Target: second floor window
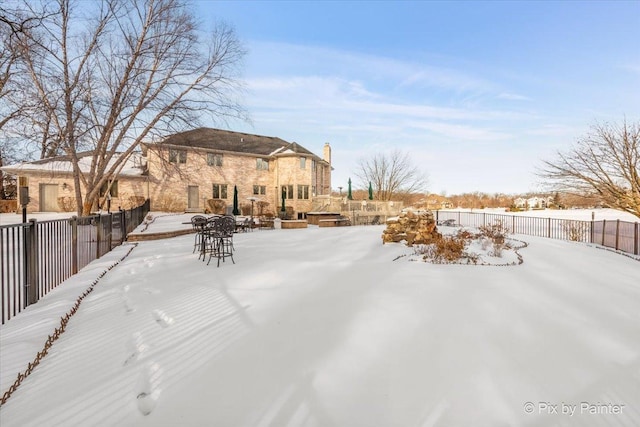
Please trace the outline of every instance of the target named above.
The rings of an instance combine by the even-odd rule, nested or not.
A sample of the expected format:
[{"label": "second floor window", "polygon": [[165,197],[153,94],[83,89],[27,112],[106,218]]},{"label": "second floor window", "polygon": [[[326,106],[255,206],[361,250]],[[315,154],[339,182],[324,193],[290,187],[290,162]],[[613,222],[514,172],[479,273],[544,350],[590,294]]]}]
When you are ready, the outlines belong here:
[{"label": "second floor window", "polygon": [[186,150],[169,149],[169,162],[174,163],[186,163],[187,155],[187,154]]},{"label": "second floor window", "polygon": [[266,186],[262,185],[254,185],[253,188],[253,195],[265,195],[266,193]]},{"label": "second floor window", "polygon": [[257,159],[256,160],[256,166],[257,170],[269,170],[269,163],[267,159],[259,158]]},{"label": "second floor window", "polygon": [[300,157],[300,169],[306,169],[306,158],[304,157]]},{"label": "second floor window", "polygon": [[213,184],[213,199],[227,199],[227,185],[225,184]]},{"label": "second floor window", "polygon": [[223,155],[221,154],[211,153],[207,153],[207,164],[210,166],[222,166],[223,164]]}]

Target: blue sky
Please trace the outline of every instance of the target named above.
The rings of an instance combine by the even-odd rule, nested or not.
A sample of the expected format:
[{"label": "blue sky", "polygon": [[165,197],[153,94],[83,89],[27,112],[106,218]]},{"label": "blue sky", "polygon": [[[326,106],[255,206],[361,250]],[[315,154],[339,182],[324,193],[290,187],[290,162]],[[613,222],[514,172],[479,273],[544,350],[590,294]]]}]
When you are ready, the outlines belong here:
[{"label": "blue sky", "polygon": [[323,143],[330,142],[333,153],[333,187],[346,186],[347,178],[354,177],[359,159],[396,148],[406,152],[429,176],[428,192],[454,194],[473,191],[515,193],[539,190],[540,184],[534,169],[558,150],[567,149],[596,122],[640,121],[640,1],[490,2],[331,2],[203,1],[194,2],[204,23],[222,20],[232,24],[248,50],[243,75],[247,87],[243,102],[250,114],[252,123],[230,122],[227,127],[233,130],[278,137],[297,142],[321,156]]}]

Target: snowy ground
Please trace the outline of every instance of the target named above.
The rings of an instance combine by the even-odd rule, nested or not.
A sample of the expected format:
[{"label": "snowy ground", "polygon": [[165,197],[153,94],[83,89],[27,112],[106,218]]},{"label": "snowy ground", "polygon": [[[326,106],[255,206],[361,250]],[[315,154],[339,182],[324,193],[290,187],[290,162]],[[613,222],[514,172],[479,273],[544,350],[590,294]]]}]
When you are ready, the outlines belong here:
[{"label": "snowy ground", "polygon": [[[382,226],[255,231],[234,236],[236,265],[228,261],[217,268],[198,261],[191,235],[141,243],[98,282],[41,363],[0,409],[0,426],[102,425],[147,426],[459,426],[640,425],[640,262],[628,257],[588,245],[516,235],[530,245],[520,251],[525,263],[516,267],[440,265],[411,261],[413,250],[399,244],[381,245]],[[131,249],[127,243],[91,265],[0,329],[0,392],[4,392],[31,361],[77,299],[99,275]],[[185,216],[158,217],[147,230],[181,227]]]}]

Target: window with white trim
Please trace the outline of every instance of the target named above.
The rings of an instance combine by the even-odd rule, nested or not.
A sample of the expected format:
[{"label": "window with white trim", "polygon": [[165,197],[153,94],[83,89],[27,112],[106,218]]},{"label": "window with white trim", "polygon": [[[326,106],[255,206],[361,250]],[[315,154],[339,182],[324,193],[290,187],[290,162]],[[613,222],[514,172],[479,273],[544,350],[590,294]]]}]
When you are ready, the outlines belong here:
[{"label": "window with white trim", "polygon": [[213,191],[212,198],[215,199],[227,199],[227,185],[225,184],[213,184]]}]

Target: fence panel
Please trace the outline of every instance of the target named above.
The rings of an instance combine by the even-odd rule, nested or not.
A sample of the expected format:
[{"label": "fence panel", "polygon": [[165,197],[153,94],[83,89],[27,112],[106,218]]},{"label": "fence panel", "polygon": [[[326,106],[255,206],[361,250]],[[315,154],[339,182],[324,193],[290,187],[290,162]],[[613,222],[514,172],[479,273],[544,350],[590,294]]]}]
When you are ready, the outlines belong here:
[{"label": "fence panel", "polygon": [[607,247],[633,254],[640,254],[640,248],[638,238],[640,228],[640,224],[614,220],[610,221],[603,220],[594,222],[593,237],[593,242]]},{"label": "fence panel", "polygon": [[15,225],[0,226],[0,276],[2,287],[0,290],[0,296],[2,323],[17,315],[25,306],[25,290],[27,277],[25,275],[26,270],[25,265],[26,231],[29,224],[19,224]]},{"label": "fence panel", "polygon": [[50,220],[35,223],[36,232],[38,236],[37,257],[39,268],[37,268],[38,273],[39,295],[41,296],[45,295],[73,274],[72,254],[73,248],[71,224],[69,220]]},{"label": "fence panel", "polygon": [[111,231],[112,235],[112,241],[111,245],[114,247],[123,243],[127,232],[123,228],[124,224],[123,220],[124,216],[124,211],[120,211],[112,214],[112,227]]},{"label": "fence panel", "polygon": [[96,223],[98,216],[94,215],[95,216],[81,217],[76,219],[77,223],[77,245],[76,247],[78,263],[77,267],[79,271],[91,262],[96,259],[97,251],[97,242],[98,236]]}]

